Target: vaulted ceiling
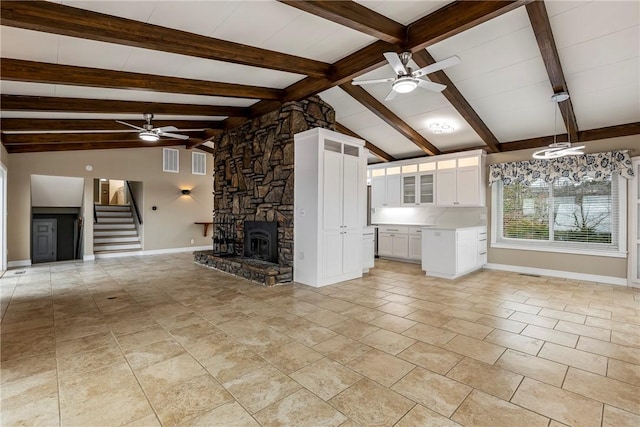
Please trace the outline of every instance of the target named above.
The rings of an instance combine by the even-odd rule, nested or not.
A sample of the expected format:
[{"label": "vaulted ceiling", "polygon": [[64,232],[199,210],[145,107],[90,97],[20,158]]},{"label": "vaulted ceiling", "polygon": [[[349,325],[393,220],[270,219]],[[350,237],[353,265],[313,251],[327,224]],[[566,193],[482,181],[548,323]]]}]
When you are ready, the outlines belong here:
[{"label": "vaulted ceiling", "polygon": [[[364,138],[371,152],[370,161],[383,161],[479,148],[494,152],[544,146],[556,140],[587,141],[640,133],[640,3],[636,1],[298,1],[2,1],[0,18],[1,138],[9,153],[150,146],[139,140],[135,130],[115,122],[118,118],[141,126],[144,112],[155,114],[153,126],[176,126],[189,140],[162,138],[156,145],[182,145],[211,152],[211,139],[223,131],[277,108],[283,102],[303,99],[316,93],[335,108],[339,131]],[[382,53],[411,51],[413,70],[457,54],[462,63],[428,75],[429,80],[448,86],[441,94],[420,88],[385,102],[391,83],[354,86],[351,81],[395,76]],[[447,121],[456,130],[452,133],[433,134],[430,124]],[[550,102],[552,93],[566,90],[571,99],[558,105]]]}]

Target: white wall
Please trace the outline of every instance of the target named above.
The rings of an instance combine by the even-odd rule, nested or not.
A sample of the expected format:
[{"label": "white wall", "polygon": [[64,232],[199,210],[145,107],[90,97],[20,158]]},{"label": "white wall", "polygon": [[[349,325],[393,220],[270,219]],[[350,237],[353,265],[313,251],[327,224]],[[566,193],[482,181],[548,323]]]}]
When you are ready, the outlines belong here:
[{"label": "white wall", "polygon": [[63,176],[31,175],[31,197],[32,201],[31,206],[38,207],[82,207],[84,187],[84,178],[67,177]]}]

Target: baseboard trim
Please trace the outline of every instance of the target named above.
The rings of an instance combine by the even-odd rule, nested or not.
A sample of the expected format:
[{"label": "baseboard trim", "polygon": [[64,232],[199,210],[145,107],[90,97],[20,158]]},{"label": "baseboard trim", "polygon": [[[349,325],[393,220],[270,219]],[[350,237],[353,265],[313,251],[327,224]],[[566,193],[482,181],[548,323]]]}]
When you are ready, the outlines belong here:
[{"label": "baseboard trim", "polygon": [[513,272],[517,273],[532,274],[576,280],[595,282],[623,286],[628,286],[627,278],[622,278],[610,276],[594,275],[574,272],[546,269],[536,268],[513,265],[511,265],[488,263],[483,268],[488,269]]},{"label": "baseboard trim", "polygon": [[133,251],[127,252],[116,253],[94,254],[94,259],[117,258],[121,257],[134,256],[140,256],[153,255],[166,254],[186,252],[191,252],[205,250],[210,250],[212,246],[208,245],[206,246],[194,246],[175,248],[171,248],[152,250]]},{"label": "baseboard trim", "polygon": [[91,261],[95,260],[95,255],[84,255],[83,257],[83,261]]},{"label": "baseboard trim", "polygon": [[22,267],[31,266],[31,264],[32,264],[30,259],[26,259],[28,260],[8,261],[7,267],[10,268]]}]

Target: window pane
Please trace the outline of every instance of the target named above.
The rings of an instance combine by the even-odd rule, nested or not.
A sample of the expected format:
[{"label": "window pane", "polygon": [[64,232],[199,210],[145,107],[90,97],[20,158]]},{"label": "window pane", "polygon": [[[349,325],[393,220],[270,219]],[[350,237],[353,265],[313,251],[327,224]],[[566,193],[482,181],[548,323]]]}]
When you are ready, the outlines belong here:
[{"label": "window pane", "polygon": [[580,183],[575,183],[565,177],[555,181],[553,185],[554,216],[553,220],[554,240],[558,241],[596,243],[612,243],[612,190],[611,181],[594,181],[586,178]]},{"label": "window pane", "polygon": [[543,240],[549,240],[549,190],[547,185],[543,180],[538,180],[530,186],[527,186],[516,183],[503,186],[503,237],[508,238]]}]

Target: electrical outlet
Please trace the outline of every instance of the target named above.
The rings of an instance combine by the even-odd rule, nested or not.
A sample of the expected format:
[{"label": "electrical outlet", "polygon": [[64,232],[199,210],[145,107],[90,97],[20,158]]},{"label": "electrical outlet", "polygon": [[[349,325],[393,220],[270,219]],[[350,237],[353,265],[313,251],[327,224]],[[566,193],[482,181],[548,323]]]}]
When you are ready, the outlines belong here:
[{"label": "electrical outlet", "polygon": [[195,239],[191,239],[190,241],[190,245],[191,243],[192,245],[195,243]]}]

